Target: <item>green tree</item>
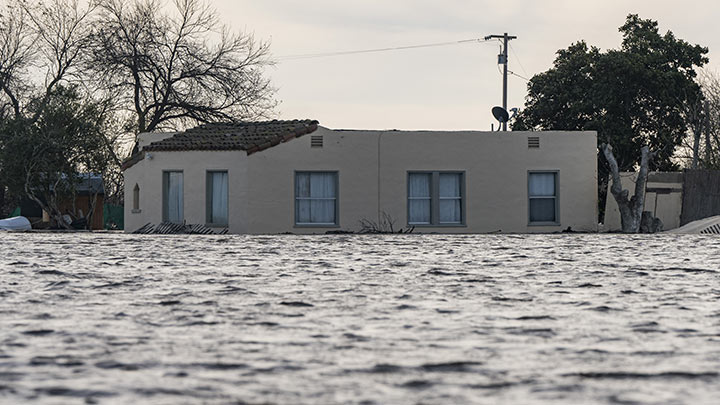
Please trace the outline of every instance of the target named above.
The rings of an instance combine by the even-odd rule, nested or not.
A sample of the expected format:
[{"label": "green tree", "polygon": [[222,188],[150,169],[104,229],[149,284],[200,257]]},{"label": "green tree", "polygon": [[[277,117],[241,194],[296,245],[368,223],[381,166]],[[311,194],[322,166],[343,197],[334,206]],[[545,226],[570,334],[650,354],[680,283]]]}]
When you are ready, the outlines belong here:
[{"label": "green tree", "polygon": [[[615,181],[621,177],[614,171],[631,171],[640,165],[640,174],[651,170],[676,170],[678,165],[672,160],[677,147],[682,144],[688,132],[697,126],[697,116],[687,106],[697,104],[702,98],[701,88],[696,81],[696,70],[708,62],[708,49],[676,38],[670,30],[663,35],[659,33],[657,22],[631,14],[619,29],[623,36],[621,48],[604,51],[580,41],[559,52],[552,68],[533,77],[529,83],[525,106],[512,125],[513,130],[597,130],[599,146],[598,163],[599,213],[602,220],[609,173]],[[643,195],[627,199],[627,193],[614,184],[612,190],[621,210],[624,232],[637,232],[641,221]]]},{"label": "green tree", "polygon": [[[642,146],[649,146],[655,157],[650,163],[650,169],[661,170],[677,169],[672,157],[676,147],[681,144],[689,125],[684,106],[697,100],[701,90],[695,80],[697,68],[707,63],[707,48],[690,44],[676,37],[669,31],[663,35],[659,33],[657,21],[642,19],[632,13],[619,30],[623,35],[621,48],[603,52],[596,47],[590,47],[582,40],[560,51],[552,68],[533,77],[528,85],[528,94],[524,108],[513,123],[513,130],[597,130],[599,144],[611,144],[620,171],[633,170],[640,162]],[[604,162],[600,166],[601,174],[608,174]]]},{"label": "green tree", "polygon": [[59,203],[63,200],[73,201],[76,197],[76,187],[85,173],[105,173],[111,163],[104,133],[107,123],[107,110],[103,104],[83,99],[74,87],[57,86],[47,97],[40,97],[27,107],[34,119],[22,116],[6,119],[0,127],[0,160],[3,164],[0,176],[11,194],[26,197],[40,205],[59,226],[69,228],[62,216],[67,213],[74,219],[84,218],[89,225],[95,206],[87,212],[62,212]]}]

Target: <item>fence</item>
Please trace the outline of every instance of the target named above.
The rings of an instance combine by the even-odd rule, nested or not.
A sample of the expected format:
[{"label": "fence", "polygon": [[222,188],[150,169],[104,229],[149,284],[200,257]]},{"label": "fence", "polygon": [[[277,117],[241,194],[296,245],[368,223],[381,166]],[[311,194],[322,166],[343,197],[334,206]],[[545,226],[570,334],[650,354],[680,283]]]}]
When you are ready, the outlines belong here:
[{"label": "fence", "polygon": [[711,216],[720,215],[720,171],[716,170],[684,170],[683,197],[681,219],[681,226],[693,221]]},{"label": "fence", "polygon": [[124,228],[124,209],[122,206],[118,206],[109,204],[104,204],[103,209],[103,217],[104,229],[123,230]]}]

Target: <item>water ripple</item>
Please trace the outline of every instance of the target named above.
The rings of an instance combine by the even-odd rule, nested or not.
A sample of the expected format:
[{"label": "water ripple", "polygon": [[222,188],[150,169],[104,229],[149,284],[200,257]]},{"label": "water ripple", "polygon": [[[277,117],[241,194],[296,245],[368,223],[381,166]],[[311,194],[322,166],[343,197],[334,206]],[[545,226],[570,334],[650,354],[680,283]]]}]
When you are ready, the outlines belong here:
[{"label": "water ripple", "polygon": [[115,234],[0,234],[4,257],[0,258],[0,403],[56,403],[349,404],[457,404],[488,403],[603,404],[716,403],[720,394],[720,240],[711,235],[490,235],[146,236]]}]

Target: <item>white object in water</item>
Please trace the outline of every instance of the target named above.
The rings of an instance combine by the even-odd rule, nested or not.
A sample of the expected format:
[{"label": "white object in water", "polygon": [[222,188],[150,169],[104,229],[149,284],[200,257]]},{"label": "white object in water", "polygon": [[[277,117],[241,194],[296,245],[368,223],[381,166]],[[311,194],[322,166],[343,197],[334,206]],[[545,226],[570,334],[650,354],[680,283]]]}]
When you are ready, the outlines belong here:
[{"label": "white object in water", "polygon": [[25,217],[19,216],[17,217],[9,218],[0,220],[0,230],[19,231],[31,230],[32,229],[30,221]]},{"label": "white object in water", "polygon": [[689,223],[679,228],[667,231],[667,233],[692,234],[720,234],[720,216],[714,216],[694,221]]}]

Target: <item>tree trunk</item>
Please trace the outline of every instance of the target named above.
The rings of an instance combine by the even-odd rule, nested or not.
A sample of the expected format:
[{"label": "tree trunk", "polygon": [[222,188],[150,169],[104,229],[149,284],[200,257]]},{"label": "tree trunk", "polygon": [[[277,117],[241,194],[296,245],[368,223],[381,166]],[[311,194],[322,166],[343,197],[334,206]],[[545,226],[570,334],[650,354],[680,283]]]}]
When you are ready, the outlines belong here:
[{"label": "tree trunk", "polygon": [[72,229],[69,224],[66,223],[61,212],[51,197],[47,199],[48,203],[43,203],[43,201],[32,193],[26,193],[26,196],[32,201],[33,201],[39,205],[43,211],[47,212],[51,219],[55,221],[57,226],[66,229]]},{"label": "tree trunk", "polygon": [[[67,229],[71,229],[70,225],[65,222],[61,212],[57,205],[54,193],[51,192],[47,193],[43,193],[45,198],[45,203],[32,190],[28,179],[25,184],[25,196],[39,205],[43,211],[47,212],[50,217],[56,221],[57,226]],[[55,189],[57,189],[57,182],[55,185]]]},{"label": "tree trunk", "polygon": [[692,158],[691,169],[697,169],[700,158],[699,148],[702,134],[700,130],[695,129],[693,135],[693,141]]},{"label": "tree trunk", "polygon": [[710,125],[710,110],[709,103],[706,99],[704,105],[704,110],[705,114],[704,119],[705,143],[705,168],[713,167],[713,153],[711,143],[710,134],[711,130]]},{"label": "tree trunk", "polygon": [[86,229],[92,231],[93,229],[93,219],[96,209],[97,202],[97,198],[99,193],[95,192],[95,193],[90,194],[88,198],[92,198],[89,201],[89,207],[88,211],[85,215],[86,225]]},{"label": "tree trunk", "polygon": [[641,158],[640,167],[635,186],[635,195],[630,198],[628,190],[622,189],[621,180],[618,164],[612,151],[612,146],[604,143],[601,147],[610,167],[610,173],[612,180],[612,184],[610,190],[618,205],[621,218],[621,227],[623,233],[638,233],[640,230],[645,199],[645,189],[647,181],[649,161],[651,156],[648,146],[643,146],[641,150]]}]

